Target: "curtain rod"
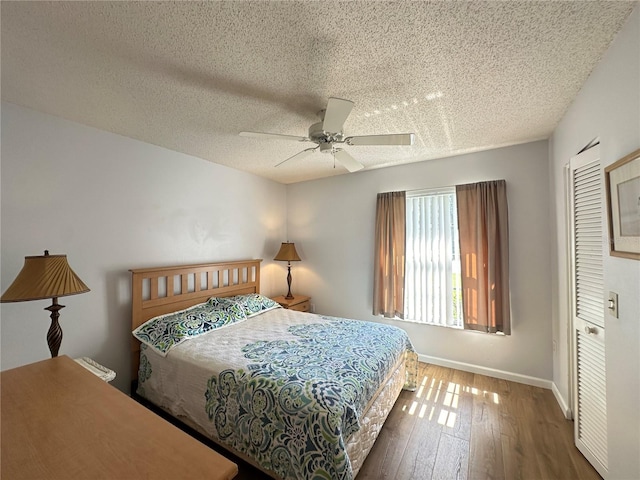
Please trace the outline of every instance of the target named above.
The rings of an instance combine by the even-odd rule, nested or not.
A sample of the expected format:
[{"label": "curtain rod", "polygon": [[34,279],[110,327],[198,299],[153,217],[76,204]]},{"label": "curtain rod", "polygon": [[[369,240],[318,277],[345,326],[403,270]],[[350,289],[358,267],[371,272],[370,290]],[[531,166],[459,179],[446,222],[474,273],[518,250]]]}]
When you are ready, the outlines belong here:
[{"label": "curtain rod", "polygon": [[428,193],[436,193],[439,191],[447,192],[445,191],[455,190],[456,187],[460,185],[469,185],[479,183],[500,181],[502,180],[507,181],[504,179],[495,179],[491,180],[482,180],[474,182],[463,183],[454,185],[450,185],[434,187],[428,187],[417,189],[398,190],[383,192],[379,193],[392,193],[395,191],[403,191],[407,194],[416,195],[423,192]]},{"label": "curtain rod", "polygon": [[396,190],[381,192],[379,193],[389,193],[398,192],[402,191],[406,193],[425,192],[431,192],[439,190],[446,190],[455,189],[455,185],[450,185],[450,186],[428,187],[418,189]]},{"label": "curtain rod", "polygon": [[452,185],[453,186],[448,186],[430,187],[418,189],[406,190],[405,193],[409,196],[417,196],[421,194],[427,194],[450,193],[454,193],[456,186]]}]

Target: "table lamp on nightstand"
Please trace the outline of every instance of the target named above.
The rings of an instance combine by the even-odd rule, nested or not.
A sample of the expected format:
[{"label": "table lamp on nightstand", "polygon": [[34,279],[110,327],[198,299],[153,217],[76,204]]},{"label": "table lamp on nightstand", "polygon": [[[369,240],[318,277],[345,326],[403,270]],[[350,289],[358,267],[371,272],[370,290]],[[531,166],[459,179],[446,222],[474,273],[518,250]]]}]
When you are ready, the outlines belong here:
[{"label": "table lamp on nightstand", "polygon": [[44,309],[51,312],[51,325],[47,334],[48,344],[52,357],[57,357],[62,338],[62,330],[58,322],[59,312],[65,306],[58,304],[58,297],[83,293],[91,291],[73,271],[67,262],[66,255],[50,255],[46,249],[43,256],[27,256],[23,267],[14,281],[0,298],[0,302],[17,302],[52,298],[52,305]]},{"label": "table lamp on nightstand", "polygon": [[288,288],[288,292],[285,298],[289,300],[294,298],[291,292],[291,284],[292,280],[291,271],[291,261],[301,261],[301,260],[296,251],[294,243],[283,242],[281,246],[279,251],[273,260],[280,261],[288,261],[288,273],[287,278]]}]

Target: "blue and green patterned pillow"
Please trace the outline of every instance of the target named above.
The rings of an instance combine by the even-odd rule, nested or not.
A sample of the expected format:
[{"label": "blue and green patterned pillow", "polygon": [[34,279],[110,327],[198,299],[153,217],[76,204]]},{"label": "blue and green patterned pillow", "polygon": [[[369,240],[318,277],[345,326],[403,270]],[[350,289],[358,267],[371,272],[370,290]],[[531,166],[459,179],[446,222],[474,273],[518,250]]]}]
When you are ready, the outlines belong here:
[{"label": "blue and green patterned pillow", "polygon": [[280,308],[279,304],[269,298],[257,293],[241,295],[231,297],[213,297],[207,302],[214,306],[221,308],[230,303],[233,303],[240,306],[247,318],[251,317],[275,308]]},{"label": "blue and green patterned pillow", "polygon": [[153,318],[137,328],[132,332],[136,338],[153,349],[162,356],[166,356],[170,349],[191,338],[199,336],[212,330],[236,323],[247,318],[243,308],[235,302],[226,302],[215,306],[205,302],[181,311]]}]

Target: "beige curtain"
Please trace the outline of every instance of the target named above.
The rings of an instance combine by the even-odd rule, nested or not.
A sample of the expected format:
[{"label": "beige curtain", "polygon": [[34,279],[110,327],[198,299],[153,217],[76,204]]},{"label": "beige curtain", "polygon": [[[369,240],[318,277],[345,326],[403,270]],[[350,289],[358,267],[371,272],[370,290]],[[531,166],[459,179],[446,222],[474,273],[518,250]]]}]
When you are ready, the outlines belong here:
[{"label": "beige curtain", "polygon": [[503,180],[455,186],[458,214],[462,276],[464,328],[493,333],[499,332],[510,334],[509,256],[508,219],[506,184]]},{"label": "beige curtain", "polygon": [[405,251],[405,226],[406,196],[405,192],[389,192],[377,194],[375,245],[374,281],[373,314],[390,318],[395,317],[404,318],[404,273]]}]

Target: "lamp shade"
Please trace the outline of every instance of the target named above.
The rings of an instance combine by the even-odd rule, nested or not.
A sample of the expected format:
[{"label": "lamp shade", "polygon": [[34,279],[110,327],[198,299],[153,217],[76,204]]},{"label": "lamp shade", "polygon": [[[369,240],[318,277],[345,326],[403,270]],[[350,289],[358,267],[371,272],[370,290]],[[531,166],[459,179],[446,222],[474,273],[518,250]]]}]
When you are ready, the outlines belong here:
[{"label": "lamp shade", "polygon": [[294,243],[282,242],[281,246],[279,251],[273,260],[280,261],[301,261],[301,260],[296,251]]},{"label": "lamp shade", "polygon": [[88,292],[90,290],[69,266],[66,255],[50,255],[46,250],[44,256],[27,256],[23,267],[14,281],[0,298],[0,302],[16,302],[60,297]]}]

